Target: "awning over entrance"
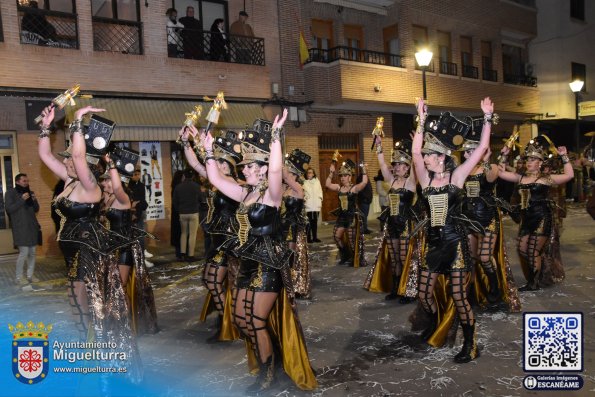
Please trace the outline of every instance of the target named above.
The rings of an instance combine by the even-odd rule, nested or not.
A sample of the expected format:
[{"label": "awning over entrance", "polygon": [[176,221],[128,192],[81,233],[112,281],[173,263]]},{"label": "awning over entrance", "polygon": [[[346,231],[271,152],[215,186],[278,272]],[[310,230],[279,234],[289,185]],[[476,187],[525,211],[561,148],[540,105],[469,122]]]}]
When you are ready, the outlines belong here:
[{"label": "awning over entrance", "polygon": [[[213,102],[196,101],[154,100],[111,98],[77,98],[75,108],[69,108],[66,122],[70,123],[76,109],[89,105],[107,110],[100,115],[116,122],[117,127],[114,132],[113,141],[172,141],[177,139],[179,130],[185,119],[185,114],[193,110],[196,105],[201,105],[203,109],[201,124],[206,126],[207,122],[205,118]],[[222,111],[217,128],[222,129],[242,130],[251,125],[256,118],[264,118],[263,109],[260,103],[238,103],[228,102],[228,109]]]}]

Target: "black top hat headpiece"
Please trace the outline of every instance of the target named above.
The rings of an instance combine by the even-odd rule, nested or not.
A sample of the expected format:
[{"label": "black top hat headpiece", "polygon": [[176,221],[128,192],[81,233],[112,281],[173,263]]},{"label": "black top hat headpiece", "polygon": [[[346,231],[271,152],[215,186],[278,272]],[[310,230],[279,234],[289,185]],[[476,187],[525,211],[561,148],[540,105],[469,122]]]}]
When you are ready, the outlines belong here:
[{"label": "black top hat headpiece", "polygon": [[439,119],[427,119],[425,126],[424,146],[421,153],[429,153],[436,152],[445,154],[450,156],[452,152],[460,149],[467,135],[471,129],[471,124],[460,120],[455,117],[449,112],[443,112]]},{"label": "black top hat headpiece", "polygon": [[339,175],[352,175],[355,173],[356,165],[351,159],[346,159],[342,164],[338,172]]},{"label": "black top hat headpiece", "polygon": [[217,159],[225,160],[234,168],[242,159],[241,144],[235,131],[227,130],[225,136],[220,136],[216,137],[213,146],[214,154]]},{"label": "black top hat headpiece", "polygon": [[311,156],[304,152],[299,149],[294,149],[291,153],[287,154],[286,158],[285,163],[291,172],[297,175],[303,176],[309,167]]},{"label": "black top hat headpiece", "polygon": [[137,164],[139,160],[139,152],[128,148],[122,148],[115,145],[111,145],[110,150],[110,156],[122,178],[126,180],[133,174]]},{"label": "black top hat headpiece", "polygon": [[545,135],[538,135],[530,140],[526,146],[524,152],[524,158],[533,157],[537,158],[541,160],[545,160],[548,156],[548,152],[552,149],[553,144],[549,138]]},{"label": "black top hat headpiece", "polygon": [[391,154],[391,163],[404,163],[410,165],[412,157],[411,156],[412,142],[406,138],[405,140],[397,141],[393,150]]},{"label": "black top hat headpiece", "polygon": [[479,145],[483,128],[484,122],[484,118],[475,118],[467,117],[466,122],[470,124],[471,128],[469,132],[466,137],[464,144],[463,142],[462,150],[469,150],[477,148]]},{"label": "black top hat headpiece", "polygon": [[239,136],[241,143],[241,152],[243,159],[238,165],[251,163],[257,161],[268,163],[269,160],[272,122],[260,119],[257,119],[253,124],[252,128],[241,132]]}]

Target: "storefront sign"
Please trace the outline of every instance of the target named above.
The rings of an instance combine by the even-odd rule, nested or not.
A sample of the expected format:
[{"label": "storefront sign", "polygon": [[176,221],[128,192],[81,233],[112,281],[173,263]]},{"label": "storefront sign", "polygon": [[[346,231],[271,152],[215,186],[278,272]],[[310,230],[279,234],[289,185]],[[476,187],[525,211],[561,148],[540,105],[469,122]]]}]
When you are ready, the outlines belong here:
[{"label": "storefront sign", "polygon": [[163,187],[162,162],[161,151],[161,143],[156,141],[154,142],[139,142],[141,177],[141,181],[145,186],[146,199],[148,206],[146,213],[146,221],[152,220],[165,219],[165,215]]}]

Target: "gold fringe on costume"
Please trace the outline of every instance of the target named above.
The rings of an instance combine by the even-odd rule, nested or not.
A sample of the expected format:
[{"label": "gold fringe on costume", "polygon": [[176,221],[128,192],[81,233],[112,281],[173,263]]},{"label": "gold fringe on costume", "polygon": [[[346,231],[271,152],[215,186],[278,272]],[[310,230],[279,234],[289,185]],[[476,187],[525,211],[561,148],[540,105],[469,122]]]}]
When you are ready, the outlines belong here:
[{"label": "gold fringe on costume", "polygon": [[295,294],[302,298],[309,299],[311,296],[311,274],[308,256],[307,237],[306,228],[298,226],[296,240],[296,252],[297,258],[295,259],[293,268],[291,269],[291,273]]},{"label": "gold fringe on costume", "polygon": [[421,262],[423,241],[423,233],[421,238],[411,237],[409,243],[406,261],[402,271],[400,282],[398,287],[397,294],[409,298],[418,298],[419,271]]},{"label": "gold fringe on costume", "polygon": [[360,214],[358,210],[356,216],[355,214],[354,225],[350,228],[354,228],[355,238],[355,242],[352,242],[350,236],[349,229],[346,230],[342,237],[343,245],[352,251],[354,256],[353,259],[353,268],[364,267],[368,265],[365,259],[365,250],[363,229],[361,228],[362,222]]},{"label": "gold fringe on costume", "polygon": [[[300,389],[305,390],[313,390],[317,388],[318,384],[310,363],[303,333],[297,314],[292,307],[289,301],[285,288],[283,288],[280,292],[278,297],[268,318],[267,325],[273,338],[277,341],[281,351],[283,367],[285,372]],[[246,342],[246,347],[248,358],[248,362],[250,373],[254,374],[258,373],[258,366],[254,351],[249,342]]]},{"label": "gold fringe on costume", "polygon": [[143,249],[138,241],[131,246],[131,253],[133,256],[133,266],[130,273],[127,285],[127,293],[130,300],[131,308],[131,326],[133,331],[136,335],[149,334],[153,334],[159,331],[154,297],[149,274],[146,269]]}]

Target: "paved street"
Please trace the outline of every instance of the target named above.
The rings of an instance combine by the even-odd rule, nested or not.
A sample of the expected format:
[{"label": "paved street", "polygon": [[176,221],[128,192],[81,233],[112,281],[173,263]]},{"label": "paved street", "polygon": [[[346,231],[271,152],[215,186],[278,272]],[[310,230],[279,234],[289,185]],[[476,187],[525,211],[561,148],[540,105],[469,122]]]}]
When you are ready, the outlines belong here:
[{"label": "paved street", "polygon": [[[424,395],[447,396],[483,396],[560,395],[555,392],[527,392],[521,383],[526,374],[522,369],[522,313],[477,313],[477,331],[481,357],[471,363],[459,365],[451,360],[460,348],[463,335],[459,333],[455,346],[432,349],[421,344],[417,335],[410,332],[408,318],[415,304],[403,305],[385,301],[383,295],[370,293],[361,288],[369,268],[356,269],[336,266],[336,251],[330,235],[331,226],[322,228],[323,243],[311,247],[313,298],[309,301],[299,301],[298,307],[310,355],[319,383],[318,391],[299,392],[279,370],[279,382],[271,396],[403,396]],[[213,315],[204,325],[198,319],[205,291],[200,282],[202,263],[172,262],[173,254],[165,241],[151,260],[157,265],[150,271],[154,283],[161,333],[141,337],[138,341],[145,369],[144,395],[193,396],[239,396],[254,380],[247,373],[243,342],[209,344],[204,342],[214,331],[215,319]],[[584,313],[584,386],[582,390],[564,395],[585,396],[595,393],[594,359],[595,317],[595,224],[580,206],[570,208],[562,237],[562,254],[567,277],[560,285],[521,295],[523,311],[568,311]],[[42,258],[38,264],[41,291],[25,293],[12,288],[14,260],[4,260],[0,266],[0,321],[0,347],[6,348],[10,336],[6,323],[26,322],[30,319],[54,324],[53,337],[67,338],[73,335],[64,286],[63,267],[61,260]],[[514,248],[515,225],[506,220],[507,244],[517,284],[524,284]],[[379,240],[379,233],[367,236],[366,257],[371,263]],[[59,374],[52,374],[44,382],[33,387],[44,394],[61,379]],[[0,376],[2,385],[12,381],[9,365],[2,365]],[[377,231],[377,221],[370,221],[370,227]],[[12,395],[1,389],[0,396]]]}]

